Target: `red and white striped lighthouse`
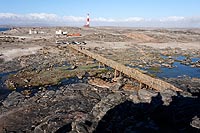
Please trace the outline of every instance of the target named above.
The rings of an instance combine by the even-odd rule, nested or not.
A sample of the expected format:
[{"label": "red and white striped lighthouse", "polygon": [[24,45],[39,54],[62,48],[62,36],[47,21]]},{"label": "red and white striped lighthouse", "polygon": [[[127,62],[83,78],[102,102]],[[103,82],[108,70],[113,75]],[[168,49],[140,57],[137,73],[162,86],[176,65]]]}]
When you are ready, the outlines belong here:
[{"label": "red and white striped lighthouse", "polygon": [[89,13],[87,14],[86,25],[83,26],[85,27],[89,27],[90,25]]}]

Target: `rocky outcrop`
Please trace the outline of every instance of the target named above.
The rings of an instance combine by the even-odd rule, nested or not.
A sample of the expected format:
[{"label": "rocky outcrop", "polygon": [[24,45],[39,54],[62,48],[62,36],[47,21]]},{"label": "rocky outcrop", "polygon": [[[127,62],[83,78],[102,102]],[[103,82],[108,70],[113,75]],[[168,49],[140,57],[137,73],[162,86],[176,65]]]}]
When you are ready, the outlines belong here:
[{"label": "rocky outcrop", "polygon": [[199,98],[183,93],[180,94],[171,90],[166,90],[161,92],[157,92],[153,90],[149,90],[144,88],[139,90],[138,89],[124,90],[120,88],[121,84],[116,82],[115,85],[106,88],[102,88],[97,86],[84,83],[75,83],[77,84],[64,85],[52,87],[40,87],[37,92],[35,92],[33,96],[29,97],[23,95],[23,94],[14,91],[7,96],[0,106],[0,132],[32,132],[36,133],[51,132],[70,132],[74,133],[79,132],[83,133],[100,132],[133,132],[131,131],[139,132],[143,131],[146,132],[150,131],[155,132],[162,132],[166,130],[170,132],[179,131],[195,131],[199,129],[199,123],[198,125],[200,110],[199,108],[200,104]]},{"label": "rocky outcrop", "polygon": [[[105,132],[114,132],[118,133],[123,132],[134,132],[132,131],[139,132],[166,132],[164,131],[171,132],[183,131],[192,132],[198,130],[198,118],[194,116],[200,113],[200,111],[197,107],[199,106],[199,98],[195,98],[185,95],[183,96],[175,92],[170,90],[166,90],[163,92],[157,93],[151,90],[141,89],[143,90],[128,92],[114,92],[101,99],[101,101],[94,106],[91,112],[87,116],[85,120],[82,119],[81,121],[73,123],[72,132],[81,132],[85,133],[92,132],[98,133]],[[185,113],[186,118],[179,119],[180,116],[184,115]],[[190,120],[192,121],[190,125]],[[181,127],[185,127],[184,129]]]},{"label": "rocky outcrop", "polygon": [[47,90],[43,89],[39,91],[33,96],[29,98],[25,98],[22,94],[14,91],[10,94],[8,96],[2,103],[0,107],[0,131],[3,132],[3,131],[8,132],[12,131],[23,132],[54,132],[58,130],[62,127],[73,122],[73,121],[77,121],[86,117],[87,113],[91,111],[95,104],[99,102],[102,97],[109,94],[109,90],[105,89],[98,90],[94,87],[87,84],[80,83],[76,84],[68,85],[59,87],[57,90]]},{"label": "rocky outcrop", "polygon": [[6,99],[2,102],[3,106],[7,108],[14,106],[16,106],[22,102],[24,101],[25,97],[21,94],[17,92],[14,91],[8,95]]}]

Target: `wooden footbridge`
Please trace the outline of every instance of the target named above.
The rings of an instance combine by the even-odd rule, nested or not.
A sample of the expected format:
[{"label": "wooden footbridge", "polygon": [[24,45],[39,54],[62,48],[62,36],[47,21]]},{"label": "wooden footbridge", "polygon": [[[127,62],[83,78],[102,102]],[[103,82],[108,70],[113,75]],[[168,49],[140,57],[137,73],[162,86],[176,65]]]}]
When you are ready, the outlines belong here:
[{"label": "wooden footbridge", "polygon": [[103,64],[112,68],[115,70],[115,76],[117,71],[118,71],[136,80],[140,83],[140,86],[145,85],[158,91],[162,91],[166,89],[171,89],[177,91],[182,91],[182,90],[178,88],[171,84],[159,79],[151,77],[151,76],[144,74],[138,70],[133,68],[131,68],[116,62],[116,61],[111,60],[101,56],[101,55],[93,53],[87,50],[80,46],[74,45],[67,45],[71,48],[77,51],[94,59],[102,63]]}]

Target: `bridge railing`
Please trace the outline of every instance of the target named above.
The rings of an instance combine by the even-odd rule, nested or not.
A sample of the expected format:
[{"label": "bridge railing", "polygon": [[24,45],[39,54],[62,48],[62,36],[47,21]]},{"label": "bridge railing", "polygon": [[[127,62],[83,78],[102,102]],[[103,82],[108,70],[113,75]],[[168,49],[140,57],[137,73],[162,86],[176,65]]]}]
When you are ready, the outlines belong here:
[{"label": "bridge railing", "polygon": [[151,88],[155,89],[159,91],[161,91],[167,89],[171,89],[177,91],[182,91],[182,90],[178,88],[171,84],[159,79],[151,77],[151,76],[144,74],[138,70],[137,69],[128,67],[110,59],[108,59],[98,54],[93,53],[83,48],[76,45],[69,45],[69,47],[90,57],[97,60],[102,63],[118,71],[123,73],[128,76],[134,79],[135,79],[141,83],[142,83],[150,87]]}]

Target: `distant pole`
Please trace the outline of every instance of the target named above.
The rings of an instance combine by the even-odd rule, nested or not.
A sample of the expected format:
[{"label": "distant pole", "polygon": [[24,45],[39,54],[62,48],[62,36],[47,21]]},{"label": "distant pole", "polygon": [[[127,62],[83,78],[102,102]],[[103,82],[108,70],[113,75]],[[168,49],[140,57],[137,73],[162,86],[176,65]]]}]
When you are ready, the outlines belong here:
[{"label": "distant pole", "polygon": [[86,25],[83,27],[90,27],[90,23],[89,12],[87,15],[86,21]]},{"label": "distant pole", "polygon": [[90,22],[89,15],[88,13],[87,18],[87,23],[85,24],[89,27],[90,24],[89,20]]}]

